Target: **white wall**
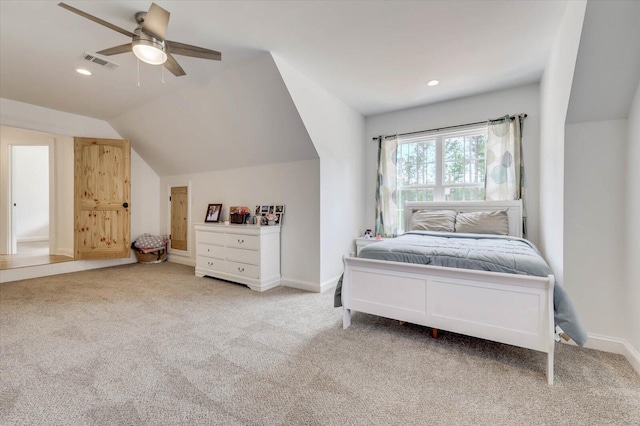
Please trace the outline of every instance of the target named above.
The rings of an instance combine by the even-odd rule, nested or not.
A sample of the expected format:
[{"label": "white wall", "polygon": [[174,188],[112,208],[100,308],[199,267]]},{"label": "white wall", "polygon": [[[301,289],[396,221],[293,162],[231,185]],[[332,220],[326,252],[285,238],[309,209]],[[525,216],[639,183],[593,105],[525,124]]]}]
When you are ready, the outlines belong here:
[{"label": "white wall", "polygon": [[270,54],[265,51],[218,74],[206,84],[186,87],[169,93],[162,97],[110,119],[109,123],[126,139],[131,139],[133,147],[160,176],[168,176],[314,159],[318,157]]},{"label": "white wall", "polygon": [[622,296],[626,304],[626,315],[625,319],[626,329],[626,339],[635,351],[637,360],[636,369],[640,372],[640,219],[640,167],[637,167],[640,163],[640,83],[636,89],[634,101],[628,116],[628,140],[626,156],[626,192],[625,196],[627,204],[624,232],[626,236],[626,245],[625,249],[626,259],[626,290]]},{"label": "white wall", "polygon": [[364,184],[364,119],[361,115],[311,80],[293,68],[282,58],[274,55],[274,59],[294,103],[320,158],[320,212],[321,288],[326,289],[335,285],[343,270],[342,256],[354,250],[354,238],[361,234],[363,226]]},{"label": "white wall", "polygon": [[564,152],[564,139],[565,123],[579,44],[586,7],[586,0],[568,2],[560,29],[545,68],[541,82],[540,99],[541,108],[540,135],[540,156],[542,160],[540,166],[540,231],[539,248],[547,260],[558,282],[562,284],[564,271],[563,264]]},{"label": "white wall", "polygon": [[420,107],[367,117],[366,121],[365,190],[366,194],[365,207],[366,214],[365,221],[366,228],[373,229],[375,218],[375,191],[377,155],[377,143],[372,138],[381,135],[390,135],[481,121],[502,116],[506,114],[527,113],[528,117],[524,121],[523,146],[523,158],[525,163],[526,187],[526,203],[528,215],[528,223],[529,239],[537,245],[539,224],[538,216],[539,202],[539,128],[540,124],[539,85],[533,84],[514,88]]},{"label": "white wall", "polygon": [[627,119],[595,122],[567,124],[565,136],[564,225],[564,279],[563,286],[570,295],[588,333],[618,338],[624,338],[624,325],[625,275],[624,271],[625,209],[625,161],[627,142]]},{"label": "white wall", "polygon": [[[55,208],[60,216],[73,219],[73,203],[66,204],[69,199],[73,201],[73,146],[67,141],[72,141],[71,137],[78,136],[121,139],[120,135],[105,121],[63,112],[2,98],[0,102],[0,124],[28,130],[32,130],[64,136],[57,138],[61,143],[59,149],[55,149],[56,157],[61,157],[55,161],[67,166],[55,171],[57,185],[65,186],[66,190],[61,190],[60,198],[68,200]],[[160,180],[157,174],[132,150],[131,157],[132,209],[131,232],[132,236],[145,232],[159,233],[159,188]],[[1,282],[85,269],[109,266],[136,261],[133,253],[129,259],[66,262],[46,267],[25,268],[3,271]],[[65,237],[61,237],[60,245],[66,245]],[[60,228],[69,227],[68,223]]]},{"label": "white wall", "polygon": [[11,156],[11,166],[12,177],[11,181],[13,210],[15,225],[15,237],[18,242],[37,241],[49,241],[49,145],[44,146],[13,146]]},{"label": "white wall", "polygon": [[229,206],[247,206],[253,212],[256,205],[271,204],[285,204],[285,212],[281,229],[281,272],[282,284],[319,292],[320,272],[320,206],[319,202],[320,180],[320,160],[312,160],[184,175],[169,176],[161,178],[161,197],[163,201],[160,218],[163,232],[169,233],[170,225],[169,195],[168,188],[174,186],[191,185],[191,199],[189,205],[189,213],[192,224],[188,238],[190,256],[184,260],[172,252],[169,260],[195,265],[196,254],[193,225],[203,223],[207,206],[211,203],[223,203],[221,221],[228,220]]}]

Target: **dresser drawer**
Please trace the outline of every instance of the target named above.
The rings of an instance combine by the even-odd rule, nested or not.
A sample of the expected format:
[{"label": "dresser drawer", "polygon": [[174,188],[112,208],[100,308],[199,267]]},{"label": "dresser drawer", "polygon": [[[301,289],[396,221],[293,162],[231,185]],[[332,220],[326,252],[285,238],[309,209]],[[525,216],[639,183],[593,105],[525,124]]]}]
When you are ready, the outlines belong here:
[{"label": "dresser drawer", "polygon": [[234,247],[247,249],[258,250],[259,246],[259,237],[254,235],[232,234],[226,234],[226,247]]},{"label": "dresser drawer", "polygon": [[232,261],[249,264],[258,265],[259,263],[259,252],[254,250],[248,250],[232,248],[226,248],[226,259]]},{"label": "dresser drawer", "polygon": [[226,234],[217,232],[208,232],[198,231],[196,237],[196,241],[199,243],[207,243],[211,244],[224,246],[226,238],[225,239]]},{"label": "dresser drawer", "polygon": [[225,248],[221,246],[217,246],[208,244],[203,244],[199,243],[197,246],[197,255],[200,256],[208,257],[212,258],[225,259]]},{"label": "dresser drawer", "polygon": [[225,261],[220,259],[211,258],[207,257],[199,256],[197,258],[197,266],[203,268],[220,271],[225,271]]},{"label": "dresser drawer", "polygon": [[226,264],[226,272],[231,274],[238,275],[250,278],[257,279],[259,278],[259,267],[255,265],[251,265],[237,262],[227,261]]}]

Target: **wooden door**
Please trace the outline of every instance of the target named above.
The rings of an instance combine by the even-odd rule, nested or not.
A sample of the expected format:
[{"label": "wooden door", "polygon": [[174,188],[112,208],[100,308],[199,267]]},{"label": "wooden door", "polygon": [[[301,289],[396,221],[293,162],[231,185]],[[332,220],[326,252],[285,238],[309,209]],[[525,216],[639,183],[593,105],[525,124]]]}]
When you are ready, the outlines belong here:
[{"label": "wooden door", "polygon": [[171,206],[171,224],[170,239],[171,249],[187,251],[188,244],[188,186],[182,186],[180,187],[171,187],[171,194],[170,202]]},{"label": "wooden door", "polygon": [[126,140],[98,139],[94,138],[74,138],[75,146],[75,200],[74,213],[75,259],[93,259],[126,258],[130,256],[130,142]]}]

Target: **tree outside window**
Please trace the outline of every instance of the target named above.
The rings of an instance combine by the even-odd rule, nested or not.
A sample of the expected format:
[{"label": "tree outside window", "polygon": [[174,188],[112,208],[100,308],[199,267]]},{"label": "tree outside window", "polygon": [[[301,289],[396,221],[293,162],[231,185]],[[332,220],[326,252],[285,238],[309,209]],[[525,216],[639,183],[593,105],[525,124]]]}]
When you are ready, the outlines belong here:
[{"label": "tree outside window", "polygon": [[396,159],[398,220],[400,231],[404,229],[404,204],[408,201],[449,201],[484,200],[484,182],[486,170],[486,150],[487,128],[485,127],[443,134],[408,138],[399,140]]}]

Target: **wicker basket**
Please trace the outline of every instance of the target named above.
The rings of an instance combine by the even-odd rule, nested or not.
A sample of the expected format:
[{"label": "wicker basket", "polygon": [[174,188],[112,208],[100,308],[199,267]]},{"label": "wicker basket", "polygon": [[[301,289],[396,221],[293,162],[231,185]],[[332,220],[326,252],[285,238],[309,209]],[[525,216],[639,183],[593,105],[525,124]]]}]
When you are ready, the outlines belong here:
[{"label": "wicker basket", "polygon": [[230,219],[230,223],[235,224],[245,224],[249,216],[249,214],[243,214],[233,213],[229,215]]},{"label": "wicker basket", "polygon": [[159,263],[163,262],[167,260],[167,245],[164,246],[164,248],[159,248],[156,250],[147,253],[143,253],[139,251],[136,247],[132,245],[137,259],[139,263],[151,264],[155,263]]}]

